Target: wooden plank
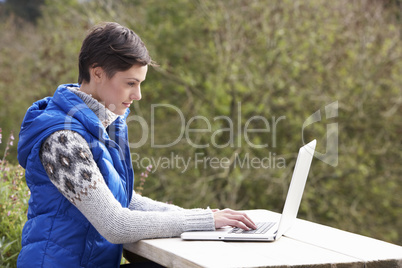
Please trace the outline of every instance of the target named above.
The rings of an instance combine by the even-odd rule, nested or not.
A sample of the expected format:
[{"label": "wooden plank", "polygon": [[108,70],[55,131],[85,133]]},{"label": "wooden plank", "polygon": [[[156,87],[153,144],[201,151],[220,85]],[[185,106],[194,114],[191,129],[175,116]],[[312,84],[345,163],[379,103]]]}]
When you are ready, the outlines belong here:
[{"label": "wooden plank", "polygon": [[251,256],[245,258],[245,250],[241,248],[233,246],[230,244],[218,241],[184,241],[178,238],[173,238],[169,239],[159,239],[143,240],[133,244],[125,245],[126,249],[162,265],[168,267],[237,267],[241,266],[246,267],[283,267],[280,262],[274,259],[269,260],[265,257],[251,253]]},{"label": "wooden plank", "polygon": [[272,243],[262,242],[231,242],[209,241],[186,241],[176,238],[174,239],[164,239],[144,240],[134,244],[126,245],[125,248],[160,264],[169,267],[284,267],[306,265],[316,265],[313,267],[337,267],[333,264],[342,263],[344,267],[363,267],[363,264],[359,266],[359,260],[340,254],[291,239],[285,238]]},{"label": "wooden plank", "polygon": [[280,240],[269,243],[264,242],[252,243],[246,242],[248,243],[235,243],[240,248],[247,248],[247,251],[253,252],[267,258],[274,258],[279,261],[283,265],[292,267],[301,266],[328,267],[336,267],[335,264],[342,264],[342,267],[364,267],[364,264],[358,259],[318,247],[298,241],[284,237],[283,236]]},{"label": "wooden plank", "polygon": [[[380,265],[381,262],[386,263],[393,263],[391,267],[402,267],[402,247],[382,241],[364,236],[355,234],[327,226],[299,219],[296,219],[295,225],[287,232],[286,237],[291,238],[306,243],[312,244],[319,247],[330,250],[359,259],[368,264],[372,262],[372,265]],[[251,211],[246,211],[253,220],[262,220],[279,219],[280,215],[281,214],[265,210],[249,210]]]},{"label": "wooden plank", "polygon": [[287,233],[286,237],[313,244],[320,247],[360,259],[367,263],[374,262],[378,265],[382,261],[384,262],[389,261],[396,264],[388,267],[402,267],[402,247],[382,241],[344,231],[330,227],[298,219],[296,222],[294,227]]}]

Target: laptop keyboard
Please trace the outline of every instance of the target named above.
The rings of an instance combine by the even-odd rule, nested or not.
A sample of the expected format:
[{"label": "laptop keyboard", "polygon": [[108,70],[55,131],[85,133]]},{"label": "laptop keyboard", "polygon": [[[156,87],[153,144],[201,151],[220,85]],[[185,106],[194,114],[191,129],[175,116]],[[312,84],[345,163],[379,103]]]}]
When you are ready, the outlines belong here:
[{"label": "laptop keyboard", "polygon": [[263,234],[265,233],[275,225],[275,222],[263,222],[259,223],[256,223],[257,227],[257,229],[253,230],[244,230],[240,228],[234,228],[228,233],[241,234]]}]

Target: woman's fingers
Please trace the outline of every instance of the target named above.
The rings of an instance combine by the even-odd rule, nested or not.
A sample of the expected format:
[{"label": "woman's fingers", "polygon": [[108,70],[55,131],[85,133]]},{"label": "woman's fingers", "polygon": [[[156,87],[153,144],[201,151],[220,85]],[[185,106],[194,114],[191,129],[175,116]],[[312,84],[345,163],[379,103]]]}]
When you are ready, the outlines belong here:
[{"label": "woman's fingers", "polygon": [[[256,229],[257,227],[251,219],[245,214],[243,215],[233,215],[235,220],[244,224],[248,227],[247,229],[251,228],[252,229]],[[243,227],[242,229],[244,229]]]},{"label": "woman's fingers", "polygon": [[229,226],[236,227],[247,230],[250,229],[256,229],[257,227],[252,220],[248,217],[246,213],[232,210],[230,209],[226,209],[222,210],[216,211],[214,213],[215,224],[215,227],[218,228],[225,226]]}]

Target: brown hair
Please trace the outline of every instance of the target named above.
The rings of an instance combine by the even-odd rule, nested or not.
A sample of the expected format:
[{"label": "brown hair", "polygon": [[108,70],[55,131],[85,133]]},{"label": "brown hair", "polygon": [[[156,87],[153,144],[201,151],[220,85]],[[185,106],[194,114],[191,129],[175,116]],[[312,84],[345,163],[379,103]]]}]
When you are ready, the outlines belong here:
[{"label": "brown hair", "polygon": [[79,70],[78,83],[81,84],[84,82],[90,82],[90,77],[89,68],[102,67],[108,78],[112,78],[117,71],[126,71],[136,64],[145,65],[153,65],[153,62],[144,44],[138,35],[131,30],[114,22],[109,22],[95,26],[86,37],[83,42],[79,56]]}]

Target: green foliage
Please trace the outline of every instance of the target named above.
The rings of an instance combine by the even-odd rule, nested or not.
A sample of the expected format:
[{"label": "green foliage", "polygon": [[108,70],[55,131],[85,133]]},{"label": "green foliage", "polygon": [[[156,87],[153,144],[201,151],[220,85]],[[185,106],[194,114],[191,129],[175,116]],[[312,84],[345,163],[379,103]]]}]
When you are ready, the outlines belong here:
[{"label": "green foliage", "polygon": [[15,253],[9,257],[11,250],[10,250],[12,245],[18,241],[19,240],[10,241],[12,242],[7,242],[5,237],[2,237],[0,240],[0,265],[2,265],[2,267],[10,267],[10,260],[13,260],[15,264],[15,262],[14,257],[15,259],[19,252]]},{"label": "green foliage", "polygon": [[[299,217],[304,218],[402,245],[402,217],[401,175],[402,145],[401,141],[402,59],[400,12],[397,5],[375,1],[295,1],[291,0],[265,1],[191,1],[125,0],[72,1],[47,1],[36,26],[29,24],[17,28],[12,17],[0,18],[0,67],[0,124],[5,132],[17,131],[27,107],[39,98],[52,95],[58,84],[77,81],[77,58],[81,42],[88,28],[100,21],[116,21],[131,28],[142,37],[153,58],[161,67],[149,69],[147,80],[143,85],[143,99],[135,104],[131,115],[142,117],[148,126],[148,134],[138,121],[129,121],[131,143],[138,143],[145,134],[146,142],[132,150],[136,178],[151,163],[153,168],[145,185],[139,185],[144,195],[163,201],[169,201],[185,207],[231,207],[236,209],[263,208],[281,211],[298,149],[304,141],[318,138],[317,152],[325,153],[327,148],[327,124],[339,123],[338,167],[334,167],[314,158]],[[151,143],[168,144],[180,136],[182,120],[176,110],[163,107],[152,109],[153,104],[171,104],[181,111],[189,128],[204,130],[210,125],[210,131],[191,132],[174,145],[166,148],[156,148]],[[235,165],[235,158],[263,159],[271,154],[271,160],[284,159],[285,165],[273,164],[268,168]],[[249,121],[254,116],[266,118],[271,128],[269,132],[251,132],[244,136],[244,130],[248,121],[249,129],[262,129],[266,127],[262,120]],[[325,106],[336,101],[340,104],[336,118],[325,118]],[[303,122],[319,109],[322,120],[303,129]],[[190,161],[187,169],[177,165],[174,156]],[[9,161],[16,165],[16,151],[14,146],[10,151]],[[228,159],[228,164],[213,166],[214,159]],[[197,155],[210,159],[197,164],[194,160]],[[257,148],[249,144],[260,145],[268,144],[267,148]],[[158,168],[151,160],[163,162]],[[194,144],[209,145],[198,149]]]},{"label": "green foliage", "polygon": [[[22,167],[9,165],[3,156],[2,162],[0,164],[0,244],[0,267],[16,267],[16,262],[18,254],[21,249],[21,234],[23,226],[26,220],[26,216],[27,212],[30,193],[26,185],[24,177],[24,171]],[[10,146],[10,140],[6,143]],[[4,154],[7,155],[7,149]]]}]

